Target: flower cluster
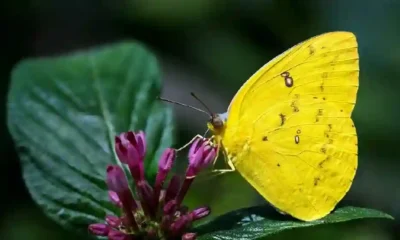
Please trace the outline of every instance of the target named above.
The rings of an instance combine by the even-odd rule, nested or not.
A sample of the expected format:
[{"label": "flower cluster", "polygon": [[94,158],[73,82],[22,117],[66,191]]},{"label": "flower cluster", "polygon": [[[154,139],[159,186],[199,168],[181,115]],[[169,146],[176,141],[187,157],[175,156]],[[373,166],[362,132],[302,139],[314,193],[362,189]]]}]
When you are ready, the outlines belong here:
[{"label": "flower cluster", "polygon": [[109,189],[108,193],[110,201],[121,209],[121,216],[106,216],[105,223],[89,224],[89,231],[93,234],[99,236],[106,236],[111,240],[161,239],[175,239],[180,238],[188,240],[196,238],[196,234],[187,232],[193,221],[206,217],[210,213],[210,209],[206,206],[189,211],[187,207],[181,204],[196,175],[213,161],[216,155],[216,149],[208,144],[205,140],[197,139],[191,146],[189,152],[189,164],[187,168],[185,177],[182,181],[179,175],[172,176],[165,189],[164,184],[176,158],[176,150],[171,148],[166,149],[159,160],[158,171],[153,187],[146,181],[144,171],[144,162],[146,147],[145,135],[142,131],[137,133],[127,132],[121,134],[115,138],[115,149],[120,161],[128,166],[135,184],[134,188],[136,192],[132,193],[123,169],[117,165],[109,165],[106,170],[107,174],[106,182]]}]

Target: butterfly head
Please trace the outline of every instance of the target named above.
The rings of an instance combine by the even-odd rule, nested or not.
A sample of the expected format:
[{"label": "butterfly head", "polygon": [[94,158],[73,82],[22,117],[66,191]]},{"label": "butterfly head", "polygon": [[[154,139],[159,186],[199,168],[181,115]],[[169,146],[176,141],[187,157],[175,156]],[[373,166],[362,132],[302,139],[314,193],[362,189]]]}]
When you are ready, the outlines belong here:
[{"label": "butterfly head", "polygon": [[182,103],[167,99],[159,97],[157,97],[159,100],[179,105],[190,108],[208,115],[210,117],[207,123],[208,128],[213,134],[217,136],[221,136],[223,133],[225,128],[225,124],[227,119],[227,113],[217,114],[212,112],[208,106],[202,101],[193,93],[190,94],[193,96],[200,103],[201,103],[206,110],[205,110],[198,108]]},{"label": "butterfly head", "polygon": [[222,114],[211,114],[210,118],[207,124],[207,127],[216,135],[221,135],[223,132],[225,128],[225,124],[227,116],[226,112]]}]

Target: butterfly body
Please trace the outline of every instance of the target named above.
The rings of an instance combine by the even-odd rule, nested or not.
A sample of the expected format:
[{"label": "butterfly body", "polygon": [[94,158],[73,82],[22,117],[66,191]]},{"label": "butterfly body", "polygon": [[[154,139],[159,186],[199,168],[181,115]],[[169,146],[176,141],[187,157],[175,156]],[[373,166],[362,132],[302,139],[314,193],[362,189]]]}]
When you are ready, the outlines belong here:
[{"label": "butterfly body", "polygon": [[317,36],[295,46],[277,57],[265,65],[244,84],[233,99],[225,115],[216,115],[215,119],[222,120],[223,124],[215,125],[212,119],[208,125],[214,135],[215,142],[223,149],[229,162],[268,202],[281,211],[301,220],[308,221],[319,219],[329,214],[349,190],[356,173],[358,152],[356,129],[351,118],[357,95],[359,68],[357,44],[354,34],[347,32],[333,32]]}]

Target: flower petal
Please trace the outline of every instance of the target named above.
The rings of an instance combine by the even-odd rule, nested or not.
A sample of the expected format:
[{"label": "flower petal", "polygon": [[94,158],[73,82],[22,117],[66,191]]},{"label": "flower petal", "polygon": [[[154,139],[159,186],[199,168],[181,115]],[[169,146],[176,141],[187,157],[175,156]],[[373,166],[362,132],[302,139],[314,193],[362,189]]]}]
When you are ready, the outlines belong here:
[{"label": "flower petal", "polygon": [[189,159],[193,158],[194,155],[202,144],[203,142],[203,140],[199,138],[197,138],[192,144],[189,150],[188,157]]},{"label": "flower petal", "polygon": [[122,203],[119,198],[116,192],[112,191],[108,191],[108,195],[111,202],[115,205],[121,208],[122,207]]},{"label": "flower petal", "polygon": [[132,131],[128,131],[128,132],[122,134],[124,138],[122,139],[126,141],[127,141],[132,145],[136,147],[137,145],[137,143],[135,135]]},{"label": "flower petal", "polygon": [[202,165],[201,167],[203,168],[208,166],[209,165],[215,160],[216,156],[216,150],[217,152],[216,148],[209,146],[207,147],[210,147],[206,150],[205,151],[205,156],[203,160]]},{"label": "flower petal", "polygon": [[137,149],[142,159],[143,160],[144,160],[146,149],[146,144],[145,133],[142,131],[138,131],[140,132],[136,133]]}]

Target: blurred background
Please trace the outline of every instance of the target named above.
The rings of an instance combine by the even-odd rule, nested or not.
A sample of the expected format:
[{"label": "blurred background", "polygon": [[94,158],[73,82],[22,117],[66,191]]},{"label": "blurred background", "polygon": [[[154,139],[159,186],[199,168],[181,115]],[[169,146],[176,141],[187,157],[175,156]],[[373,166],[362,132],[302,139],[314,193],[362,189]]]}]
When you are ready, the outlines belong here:
[{"label": "blurred background", "polygon": [[[354,118],[359,136],[359,166],[354,185],[342,203],[382,210],[397,218],[397,222],[370,220],[292,231],[272,237],[271,239],[305,238],[310,239],[400,239],[400,154],[399,147],[400,125],[399,91],[400,87],[400,31],[398,25],[400,21],[400,1],[392,0],[312,0],[308,1],[286,0],[124,0],[117,1],[105,0],[66,0],[6,0],[1,2],[0,28],[3,33],[0,66],[2,107],[1,112],[1,159],[0,240],[70,239],[74,236],[46,218],[30,197],[23,183],[19,162],[12,141],[5,124],[6,96],[11,68],[20,60],[27,57],[55,55],[96,45],[130,39],[139,40],[148,46],[158,56],[164,83],[163,96],[186,103],[196,105],[189,93],[194,90],[215,112],[224,112],[233,96],[242,84],[262,65],[288,48],[308,38],[328,31],[343,30],[354,32],[358,36],[361,69],[358,102],[355,109]],[[237,175],[231,174],[214,178],[211,185],[208,181],[199,182],[190,194],[189,204],[210,203],[215,216],[240,207],[251,206],[262,202],[253,189]],[[181,145],[195,134],[204,132],[206,117],[186,109],[174,108],[178,125],[177,144]]]}]

